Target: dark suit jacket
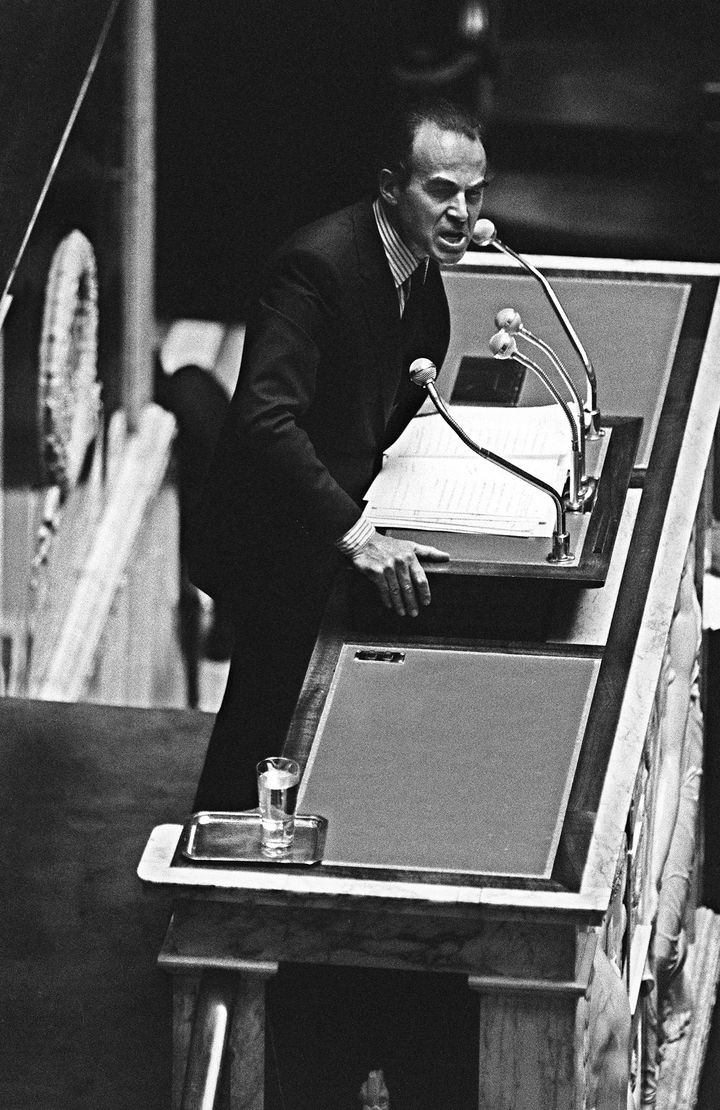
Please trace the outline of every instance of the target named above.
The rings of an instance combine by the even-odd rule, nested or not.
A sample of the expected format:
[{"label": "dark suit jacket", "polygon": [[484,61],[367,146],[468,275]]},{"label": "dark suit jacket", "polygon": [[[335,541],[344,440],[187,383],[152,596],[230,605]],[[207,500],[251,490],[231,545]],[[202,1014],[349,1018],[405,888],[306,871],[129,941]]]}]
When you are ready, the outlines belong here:
[{"label": "dark suit jacket", "polygon": [[357,521],[364,492],[381,465],[383,451],[400,433],[422,402],[424,393],[409,381],[407,369],[414,357],[427,356],[440,366],[449,341],[449,314],[438,266],[430,262],[424,287],[413,295],[401,326],[397,296],[369,200],[365,200],[300,230],[270,261],[255,310],[249,319],[238,385],[210,469],[191,567],[194,582],[213,596],[231,601],[270,575],[282,574],[285,567],[324,559],[334,552],[333,543]]}]

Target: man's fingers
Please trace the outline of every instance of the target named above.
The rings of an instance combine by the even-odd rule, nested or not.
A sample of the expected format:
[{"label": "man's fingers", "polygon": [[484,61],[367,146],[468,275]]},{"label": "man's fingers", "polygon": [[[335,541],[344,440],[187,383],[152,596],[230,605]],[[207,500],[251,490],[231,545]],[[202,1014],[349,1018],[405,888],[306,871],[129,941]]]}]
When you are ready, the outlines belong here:
[{"label": "man's fingers", "polygon": [[417,616],[420,608],[430,603],[430,587],[424,570],[419,560],[423,558],[437,562],[445,562],[450,558],[449,554],[434,547],[378,535],[352,559],[357,569],[373,581],[378,590],[383,606],[401,616]]},{"label": "man's fingers", "polygon": [[402,562],[387,570],[386,576],[393,607],[401,615],[408,613],[412,616],[418,616],[419,606],[427,606],[430,602],[430,588],[424,571],[417,559],[413,558],[408,563]]},{"label": "man's fingers", "polygon": [[408,574],[404,569],[396,566],[386,567],[385,576],[392,607],[398,615],[405,616],[407,611],[413,612],[417,608],[414,597],[414,591]]},{"label": "man's fingers", "polygon": [[429,583],[421,565],[417,561],[411,566],[411,571],[413,579],[415,595],[422,606],[426,606],[430,604],[431,594]]},{"label": "man's fingers", "polygon": [[449,561],[450,557],[449,553],[428,545],[414,544],[416,556],[420,559],[426,559],[432,561]]},{"label": "man's fingers", "polygon": [[383,606],[390,611],[394,607],[391,598],[389,586],[386,580],[382,575],[376,580],[376,584]]}]

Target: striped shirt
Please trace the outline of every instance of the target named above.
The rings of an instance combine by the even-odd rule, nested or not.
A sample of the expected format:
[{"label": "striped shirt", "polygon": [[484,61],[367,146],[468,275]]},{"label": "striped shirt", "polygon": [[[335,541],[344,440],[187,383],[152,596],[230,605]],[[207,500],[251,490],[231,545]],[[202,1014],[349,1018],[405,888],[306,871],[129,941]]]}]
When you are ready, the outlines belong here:
[{"label": "striped shirt", "polygon": [[[376,198],[373,204],[373,210],[379,233],[397,293],[400,317],[404,311],[409,291],[409,279],[419,266],[423,266],[426,273],[428,260],[419,260],[401,238],[389,220],[380,199]],[[375,533],[374,526],[363,516],[336,543],[337,550],[351,558],[360,553],[373,537]]]},{"label": "striped shirt", "polygon": [[376,198],[373,204],[373,210],[379,233],[397,292],[401,317],[407,300],[410,277],[419,266],[423,266],[426,273],[428,262],[427,258],[419,260],[401,238],[396,230],[390,222],[380,199]]}]

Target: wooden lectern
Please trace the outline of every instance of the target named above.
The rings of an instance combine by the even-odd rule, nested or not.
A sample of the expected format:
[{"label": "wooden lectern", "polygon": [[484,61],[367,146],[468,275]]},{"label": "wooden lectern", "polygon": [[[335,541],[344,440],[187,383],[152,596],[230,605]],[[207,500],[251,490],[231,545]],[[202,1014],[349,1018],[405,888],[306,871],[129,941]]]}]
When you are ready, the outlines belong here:
[{"label": "wooden lectern", "polygon": [[[179,897],[159,960],[175,982],[175,1107],[199,1106],[227,1062],[223,1099],[233,1109],[264,1106],[263,1003],[265,981],[283,963],[412,970],[439,977],[461,977],[478,998],[477,1105],[483,1110],[571,1109],[594,1104],[599,1088],[620,1107],[649,1082],[664,1084],[656,1050],[648,1046],[646,1001],[662,880],[655,850],[668,819],[660,800],[665,746],[685,739],[669,735],[668,674],[681,675],[688,639],[673,635],[680,626],[695,628],[705,552],[705,478],[720,402],[715,365],[720,349],[717,267],[545,259],[541,262],[595,361],[603,414],[644,421],[629,489],[608,507],[609,518],[594,538],[599,551],[609,530],[614,538],[601,585],[559,568],[543,573],[458,557],[432,575],[433,606],[415,622],[385,616],[348,575],[337,584],[284,749],[306,766],[299,809],[329,820],[321,860],[311,864],[252,864],[189,858],[181,824],[155,828],[139,867],[142,880],[174,889]],[[448,397],[464,358],[480,358],[496,311],[510,304],[571,363],[572,353],[532,278],[478,254],[445,275],[456,330],[443,374]],[[694,671],[684,719],[698,721],[698,677]],[[620,1067],[608,1049],[621,1044]]]}]

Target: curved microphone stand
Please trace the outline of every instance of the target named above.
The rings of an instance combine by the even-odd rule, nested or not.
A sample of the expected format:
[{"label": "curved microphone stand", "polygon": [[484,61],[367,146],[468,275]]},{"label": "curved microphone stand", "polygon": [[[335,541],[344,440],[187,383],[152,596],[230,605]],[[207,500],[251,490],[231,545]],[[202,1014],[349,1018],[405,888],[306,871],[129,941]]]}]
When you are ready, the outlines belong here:
[{"label": "curved microphone stand", "polygon": [[567,335],[580,358],[584,368],[588,384],[585,411],[589,421],[586,438],[596,439],[604,434],[600,424],[600,416],[597,397],[597,379],[593,365],[583,345],[568,318],[557,296],[545,276],[530,263],[501,241],[497,236],[495,225],[491,220],[483,218],[477,221],[472,237],[473,241],[480,246],[490,245],[511,257],[536,278],[540,283]]},{"label": "curved microphone stand", "polygon": [[569,491],[565,506],[572,511],[582,511],[587,502],[594,496],[597,485],[596,479],[586,477],[585,469],[584,437],[572,412],[555,385],[542,368],[518,349],[515,339],[505,329],[501,329],[489,340],[489,346],[495,358],[506,359],[512,358],[537,375],[561,407],[570,425],[572,449],[572,465],[570,471]]},{"label": "curved microphone stand", "polygon": [[[495,323],[498,329],[504,330],[513,335],[520,335],[545,353],[553,364],[572,395],[578,407],[578,412],[585,412],[585,407],[575,383],[554,350],[542,339],[533,333],[524,325],[520,314],[516,309],[509,307],[496,312]],[[585,427],[585,420],[580,423],[580,432],[584,437]]]}]

